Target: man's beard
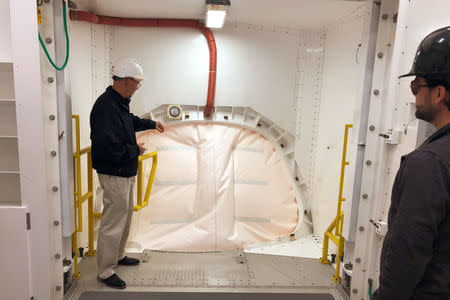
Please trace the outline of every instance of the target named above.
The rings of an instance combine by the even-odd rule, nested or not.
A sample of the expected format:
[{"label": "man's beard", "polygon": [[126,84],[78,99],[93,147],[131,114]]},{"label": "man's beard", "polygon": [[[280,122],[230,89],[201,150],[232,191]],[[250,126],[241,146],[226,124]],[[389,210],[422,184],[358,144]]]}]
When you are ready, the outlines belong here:
[{"label": "man's beard", "polygon": [[432,107],[431,102],[431,98],[428,96],[425,100],[425,104],[421,106],[416,106],[416,110],[415,115],[417,119],[420,119],[430,123],[434,121],[437,114],[437,110]]}]

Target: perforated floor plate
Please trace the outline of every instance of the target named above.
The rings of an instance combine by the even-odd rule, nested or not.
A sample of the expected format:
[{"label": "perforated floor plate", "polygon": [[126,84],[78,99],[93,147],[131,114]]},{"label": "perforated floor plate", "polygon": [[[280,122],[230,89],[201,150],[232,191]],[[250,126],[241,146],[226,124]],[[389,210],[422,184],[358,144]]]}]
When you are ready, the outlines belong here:
[{"label": "perforated floor plate", "polygon": [[142,264],[136,266],[118,266],[115,271],[127,284],[127,289],[119,291],[107,287],[96,280],[97,265],[95,257],[84,258],[79,267],[81,278],[77,281],[78,286],[72,294],[65,298],[74,300],[107,299],[124,299],[128,300],[153,299],[206,299],[214,296],[214,300],[241,299],[275,299],[279,300],[298,299],[330,300],[337,299],[348,299],[340,287],[332,282],[332,278],[334,270],[330,265],[321,265],[317,259],[295,257],[245,253],[241,251],[235,251],[211,253],[191,253],[163,252],[146,250],[141,254],[128,256],[139,258]]},{"label": "perforated floor plate", "polygon": [[323,265],[319,263],[317,259],[259,254],[248,254],[247,252],[246,256],[251,274],[251,285],[258,286],[301,286],[305,287],[314,286],[328,286],[333,287],[335,285],[331,279],[334,271],[329,265]]},{"label": "perforated floor plate", "polygon": [[129,284],[134,285],[175,286],[224,286],[249,285],[250,279],[245,259],[245,254],[241,251],[236,251],[212,253],[187,253],[159,252],[146,250],[143,254],[143,261],[139,269],[136,270],[133,277],[128,280]]}]

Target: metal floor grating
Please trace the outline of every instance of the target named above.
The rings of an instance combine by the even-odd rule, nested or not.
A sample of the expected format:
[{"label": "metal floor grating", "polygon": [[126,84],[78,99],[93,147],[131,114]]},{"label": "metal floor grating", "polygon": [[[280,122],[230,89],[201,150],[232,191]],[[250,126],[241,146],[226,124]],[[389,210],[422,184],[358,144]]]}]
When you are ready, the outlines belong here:
[{"label": "metal floor grating", "polygon": [[[316,294],[327,295],[333,296],[326,299],[348,299],[339,286],[333,283],[331,279],[335,271],[331,266],[320,264],[317,259],[295,257],[245,253],[241,251],[232,251],[212,253],[194,253],[164,252],[145,250],[142,254],[128,255],[141,259],[141,265],[132,267],[124,266],[117,267],[116,271],[121,278],[127,282],[127,288],[124,292],[142,292],[151,293],[163,291],[167,292],[181,292],[198,291],[207,293],[214,292],[223,293],[240,291],[248,296],[244,299],[251,299],[250,294],[261,293],[294,293],[302,295],[308,299],[307,294]],[[113,293],[119,292],[109,288],[96,280],[96,257],[88,257],[80,263],[81,278],[77,281],[77,286],[67,299],[80,300],[92,298],[82,298],[88,295],[93,295],[98,291]],[[272,294],[278,300],[283,299]],[[173,299],[180,295],[175,293]],[[137,293],[136,297],[144,295]],[[162,297],[154,299],[167,299]]]},{"label": "metal floor grating", "polygon": [[130,280],[130,284],[162,286],[221,286],[250,285],[250,278],[244,254],[242,251],[222,253],[184,253],[154,252],[146,250],[141,257],[143,267],[135,271],[133,278]]}]

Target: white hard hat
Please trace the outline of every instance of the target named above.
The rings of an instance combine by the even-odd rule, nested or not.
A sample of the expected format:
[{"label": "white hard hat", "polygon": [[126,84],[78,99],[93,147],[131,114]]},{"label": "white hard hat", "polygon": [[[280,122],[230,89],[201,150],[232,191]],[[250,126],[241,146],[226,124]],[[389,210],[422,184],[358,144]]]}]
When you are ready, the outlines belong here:
[{"label": "white hard hat", "polygon": [[131,77],[139,81],[144,79],[143,72],[143,70],[141,66],[136,59],[130,58],[122,58],[124,59],[120,59],[113,65],[112,70],[112,75],[114,75],[120,78]]}]

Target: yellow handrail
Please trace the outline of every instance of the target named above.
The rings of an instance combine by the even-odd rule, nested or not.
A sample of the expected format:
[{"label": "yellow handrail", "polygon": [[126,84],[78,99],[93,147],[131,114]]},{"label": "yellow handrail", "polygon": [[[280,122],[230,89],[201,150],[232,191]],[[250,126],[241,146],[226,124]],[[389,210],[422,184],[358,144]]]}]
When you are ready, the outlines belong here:
[{"label": "yellow handrail", "polygon": [[[82,202],[80,201],[82,197],[81,192],[81,178],[80,147],[80,136],[79,115],[74,115],[71,117],[75,119],[76,133],[76,150],[73,155],[74,169],[76,172],[76,177],[73,178],[76,182],[74,185],[75,207],[75,231],[82,232]],[[78,226],[77,223],[77,210],[78,212]]]},{"label": "yellow handrail", "polygon": [[[340,183],[338,199],[337,212],[336,218],[332,221],[330,225],[327,229],[324,234],[324,240],[322,257],[319,261],[323,264],[330,264],[328,258],[329,238],[335,243],[338,248],[338,252],[336,260],[336,273],[333,277],[334,282],[341,282],[340,273],[340,259],[343,254],[345,243],[345,239],[342,235],[343,227],[344,212],[341,210],[342,204],[346,199],[342,197],[343,188],[345,171],[345,167],[350,164],[346,160],[349,127],[350,129],[354,126],[351,124],[346,124],[345,129],[343,151],[341,167]],[[333,228],[335,232],[333,235]]]},{"label": "yellow handrail", "polygon": [[[157,152],[156,151],[139,156],[138,160],[137,183],[137,204],[134,208],[134,211],[138,211],[144,207],[148,206],[149,197],[151,192],[154,179],[156,171],[157,163]],[[153,158],[152,167],[145,194],[144,201],[142,201],[143,177],[143,161],[149,158]]]},{"label": "yellow handrail", "polygon": [[82,198],[82,201],[84,201],[83,199],[86,198],[88,199],[88,252],[85,254],[88,256],[95,256],[96,252],[94,249],[94,216],[93,181],[92,155],[92,154],[90,145],[82,149],[81,152],[83,154],[87,154],[87,164],[88,186],[88,190],[86,194]]},{"label": "yellow handrail", "polygon": [[80,274],[78,271],[78,232],[82,232],[82,220],[81,181],[80,151],[80,136],[79,115],[72,115],[72,118],[75,119],[76,141],[76,150],[73,155],[74,185],[74,213],[75,229],[72,235],[72,251],[74,255],[74,270],[73,279],[80,279]]}]

